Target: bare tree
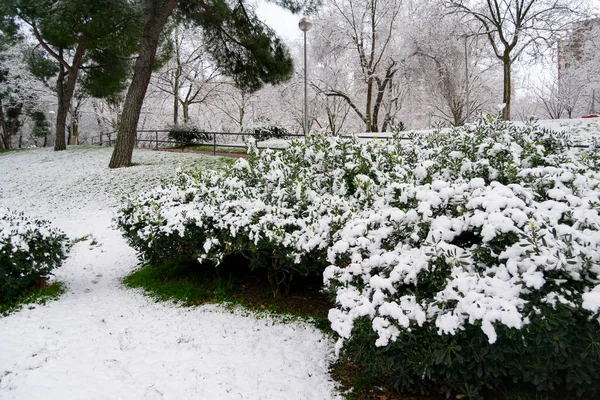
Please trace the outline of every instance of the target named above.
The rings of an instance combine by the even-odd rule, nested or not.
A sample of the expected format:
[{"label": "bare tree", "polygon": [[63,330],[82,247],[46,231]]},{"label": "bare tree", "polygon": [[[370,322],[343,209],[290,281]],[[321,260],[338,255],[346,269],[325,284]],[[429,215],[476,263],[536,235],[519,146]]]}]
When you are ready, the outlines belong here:
[{"label": "bare tree", "polygon": [[399,99],[402,91],[389,90],[396,81],[396,76],[402,65],[401,55],[396,52],[401,48],[396,42],[398,38],[398,26],[402,0],[375,0],[367,2],[355,0],[335,0],[315,19],[316,31],[322,34],[316,41],[315,51],[321,55],[321,59],[330,55],[338,59],[344,59],[346,72],[352,77],[351,85],[339,86],[337,82],[323,80],[315,83],[325,96],[343,98],[364,124],[366,132],[374,132],[387,129],[392,119],[390,113],[394,113],[392,105],[400,105]]},{"label": "bare tree", "polygon": [[564,102],[562,100],[561,92],[557,80],[547,80],[542,82],[540,86],[534,90],[535,96],[545,112],[550,119],[560,119],[565,111],[566,111]]},{"label": "bare tree", "polygon": [[420,89],[415,95],[431,108],[433,115],[455,126],[461,125],[478,114],[489,104],[494,93],[493,84],[496,83],[495,74],[488,61],[489,55],[485,53],[480,42],[476,36],[466,34],[461,19],[455,14],[448,14],[435,3],[414,2],[410,23],[415,28],[410,30],[407,37],[412,47],[412,55],[409,64],[411,79],[419,83]]},{"label": "bare tree", "polygon": [[213,106],[220,111],[236,125],[236,131],[243,132],[248,123],[247,113],[253,113],[253,108],[258,99],[257,93],[249,93],[241,89],[238,89],[232,82],[228,82],[224,88],[227,92],[223,97],[224,101],[215,102]]},{"label": "bare tree", "polygon": [[483,1],[465,0],[445,1],[446,6],[453,12],[463,15],[472,21],[477,31],[486,37],[496,57],[503,63],[503,99],[504,107],[502,116],[506,121],[511,119],[512,75],[512,66],[526,50],[540,51],[554,41],[561,32],[565,32],[573,20],[582,15],[585,1],[581,0],[487,0]]},{"label": "bare tree", "polygon": [[173,97],[173,122],[175,126],[179,125],[179,109],[181,105],[183,113],[183,123],[187,125],[190,121],[189,107],[194,104],[202,104],[212,100],[218,95],[219,88],[225,83],[220,78],[221,74],[209,57],[203,50],[203,38],[201,30],[197,28],[187,28],[183,26],[176,26],[173,33],[174,57],[156,77],[153,82],[153,86],[159,90]]}]

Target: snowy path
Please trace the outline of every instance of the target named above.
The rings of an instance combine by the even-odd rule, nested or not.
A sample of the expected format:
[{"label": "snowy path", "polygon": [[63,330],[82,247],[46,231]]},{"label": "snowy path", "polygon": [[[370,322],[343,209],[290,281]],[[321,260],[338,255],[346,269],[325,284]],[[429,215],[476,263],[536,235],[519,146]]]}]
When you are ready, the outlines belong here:
[{"label": "snowy path", "polygon": [[0,169],[6,172],[0,180],[0,205],[23,211],[32,216],[48,219],[72,238],[90,235],[89,239],[75,245],[66,263],[55,275],[68,285],[67,293],[57,301],[0,318],[0,399],[329,399],[338,398],[327,371],[333,344],[312,327],[299,324],[285,324],[220,311],[218,307],[182,308],[167,303],[158,303],[120,285],[119,279],[133,269],[137,262],[134,252],[111,226],[115,207],[123,196],[156,183],[160,177],[172,175],[178,162],[188,165],[200,159],[207,168],[215,159],[190,154],[180,154],[139,151],[133,156],[139,166],[113,171],[106,169],[110,155],[110,149],[79,148],[59,153],[44,149],[0,155]]}]

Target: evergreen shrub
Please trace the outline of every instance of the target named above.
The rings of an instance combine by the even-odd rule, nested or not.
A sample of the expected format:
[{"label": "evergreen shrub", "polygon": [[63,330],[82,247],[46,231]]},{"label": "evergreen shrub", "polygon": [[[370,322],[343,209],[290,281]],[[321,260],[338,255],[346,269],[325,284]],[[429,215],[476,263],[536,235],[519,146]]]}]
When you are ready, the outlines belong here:
[{"label": "evergreen shrub", "polygon": [[541,391],[563,391],[589,398],[599,395],[600,369],[600,184],[595,143],[583,150],[572,148],[569,135],[551,132],[532,125],[519,126],[488,117],[475,124],[421,135],[412,133],[410,142],[395,137],[361,143],[355,138],[315,135],[294,143],[285,152],[259,151],[249,143],[250,158],[222,171],[179,172],[178,179],[132,199],[121,211],[117,222],[145,262],[182,257],[218,263],[228,254],[242,254],[251,260],[252,267],[267,267],[276,291],[295,274],[323,273],[325,289],[336,303],[328,316],[339,339],[336,348],[342,358],[351,361],[373,378],[383,378],[403,392],[452,395],[475,398],[486,389],[498,389],[508,382],[530,385]]},{"label": "evergreen shrub", "polygon": [[169,128],[168,138],[180,144],[191,145],[199,143],[206,142],[212,139],[212,135],[204,131],[199,128],[192,126],[174,126],[174,127]]},{"label": "evergreen shrub", "polygon": [[248,133],[257,141],[263,141],[271,139],[283,139],[289,136],[290,132],[286,128],[269,122],[264,122],[266,123],[259,124],[253,127],[246,129],[246,133]]},{"label": "evergreen shrub", "polygon": [[20,213],[6,209],[0,209],[0,302],[8,302],[13,300],[17,297],[34,282],[50,275],[55,268],[61,265],[66,256],[68,240],[64,234],[58,230],[51,227],[48,221],[32,219]]}]

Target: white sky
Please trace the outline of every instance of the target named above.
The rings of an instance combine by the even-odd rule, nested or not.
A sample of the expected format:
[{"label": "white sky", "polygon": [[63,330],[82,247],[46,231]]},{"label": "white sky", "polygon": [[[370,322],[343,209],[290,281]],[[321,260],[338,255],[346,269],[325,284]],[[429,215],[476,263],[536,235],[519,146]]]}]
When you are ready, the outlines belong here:
[{"label": "white sky", "polygon": [[294,41],[301,38],[301,32],[298,27],[298,22],[301,16],[292,14],[291,12],[271,3],[261,0],[258,5],[256,12],[260,19],[277,32],[279,36],[283,38],[290,47]]}]

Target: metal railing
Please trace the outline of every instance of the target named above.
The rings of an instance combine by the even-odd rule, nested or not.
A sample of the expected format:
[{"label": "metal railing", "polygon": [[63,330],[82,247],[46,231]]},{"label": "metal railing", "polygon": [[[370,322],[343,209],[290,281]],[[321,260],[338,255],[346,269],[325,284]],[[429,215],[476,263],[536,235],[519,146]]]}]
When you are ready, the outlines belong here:
[{"label": "metal railing", "polygon": [[[247,146],[246,141],[247,137],[253,137],[254,133],[242,132],[201,132],[202,135],[209,138],[208,140],[185,140],[186,131],[177,132],[174,139],[168,135],[173,131],[167,130],[137,130],[136,135],[135,147],[141,147],[158,149],[161,148],[181,148],[182,152],[186,147],[193,146],[206,146],[212,148],[213,155],[217,153],[218,148],[234,148],[245,149]],[[112,132],[101,135],[91,137],[91,145],[105,145],[109,146],[113,144],[116,137],[117,132]],[[296,134],[290,133],[280,138],[270,138],[273,139],[290,140],[294,138],[300,138],[305,136],[302,134]],[[261,147],[259,141],[256,147]],[[176,138],[179,133],[180,137]]]},{"label": "metal railing", "polygon": [[[211,148],[214,155],[219,148],[234,148],[247,149],[246,138],[256,136],[252,133],[246,132],[200,132],[204,135],[211,137],[207,140],[184,140],[186,131],[176,132],[181,135],[177,139],[167,136],[173,131],[167,130],[137,130],[136,135],[135,147],[159,149],[175,149],[180,148],[183,152],[187,146],[205,146]],[[110,146],[114,144],[114,140],[116,140],[117,132],[110,132],[100,135],[94,136],[88,139],[92,145],[103,145]],[[357,139],[374,139],[387,140],[392,139],[391,133],[383,133],[368,133],[356,135]],[[269,138],[269,139],[291,140],[295,138],[305,138],[304,134],[296,134],[290,133],[280,138]],[[574,143],[569,147],[576,148],[588,148],[591,144],[579,143]],[[257,148],[267,148],[282,149],[286,147],[277,148],[272,146],[272,143],[265,145],[258,141]],[[399,140],[411,140],[410,136],[402,136]],[[341,135],[345,137],[349,137],[354,135]]]}]

